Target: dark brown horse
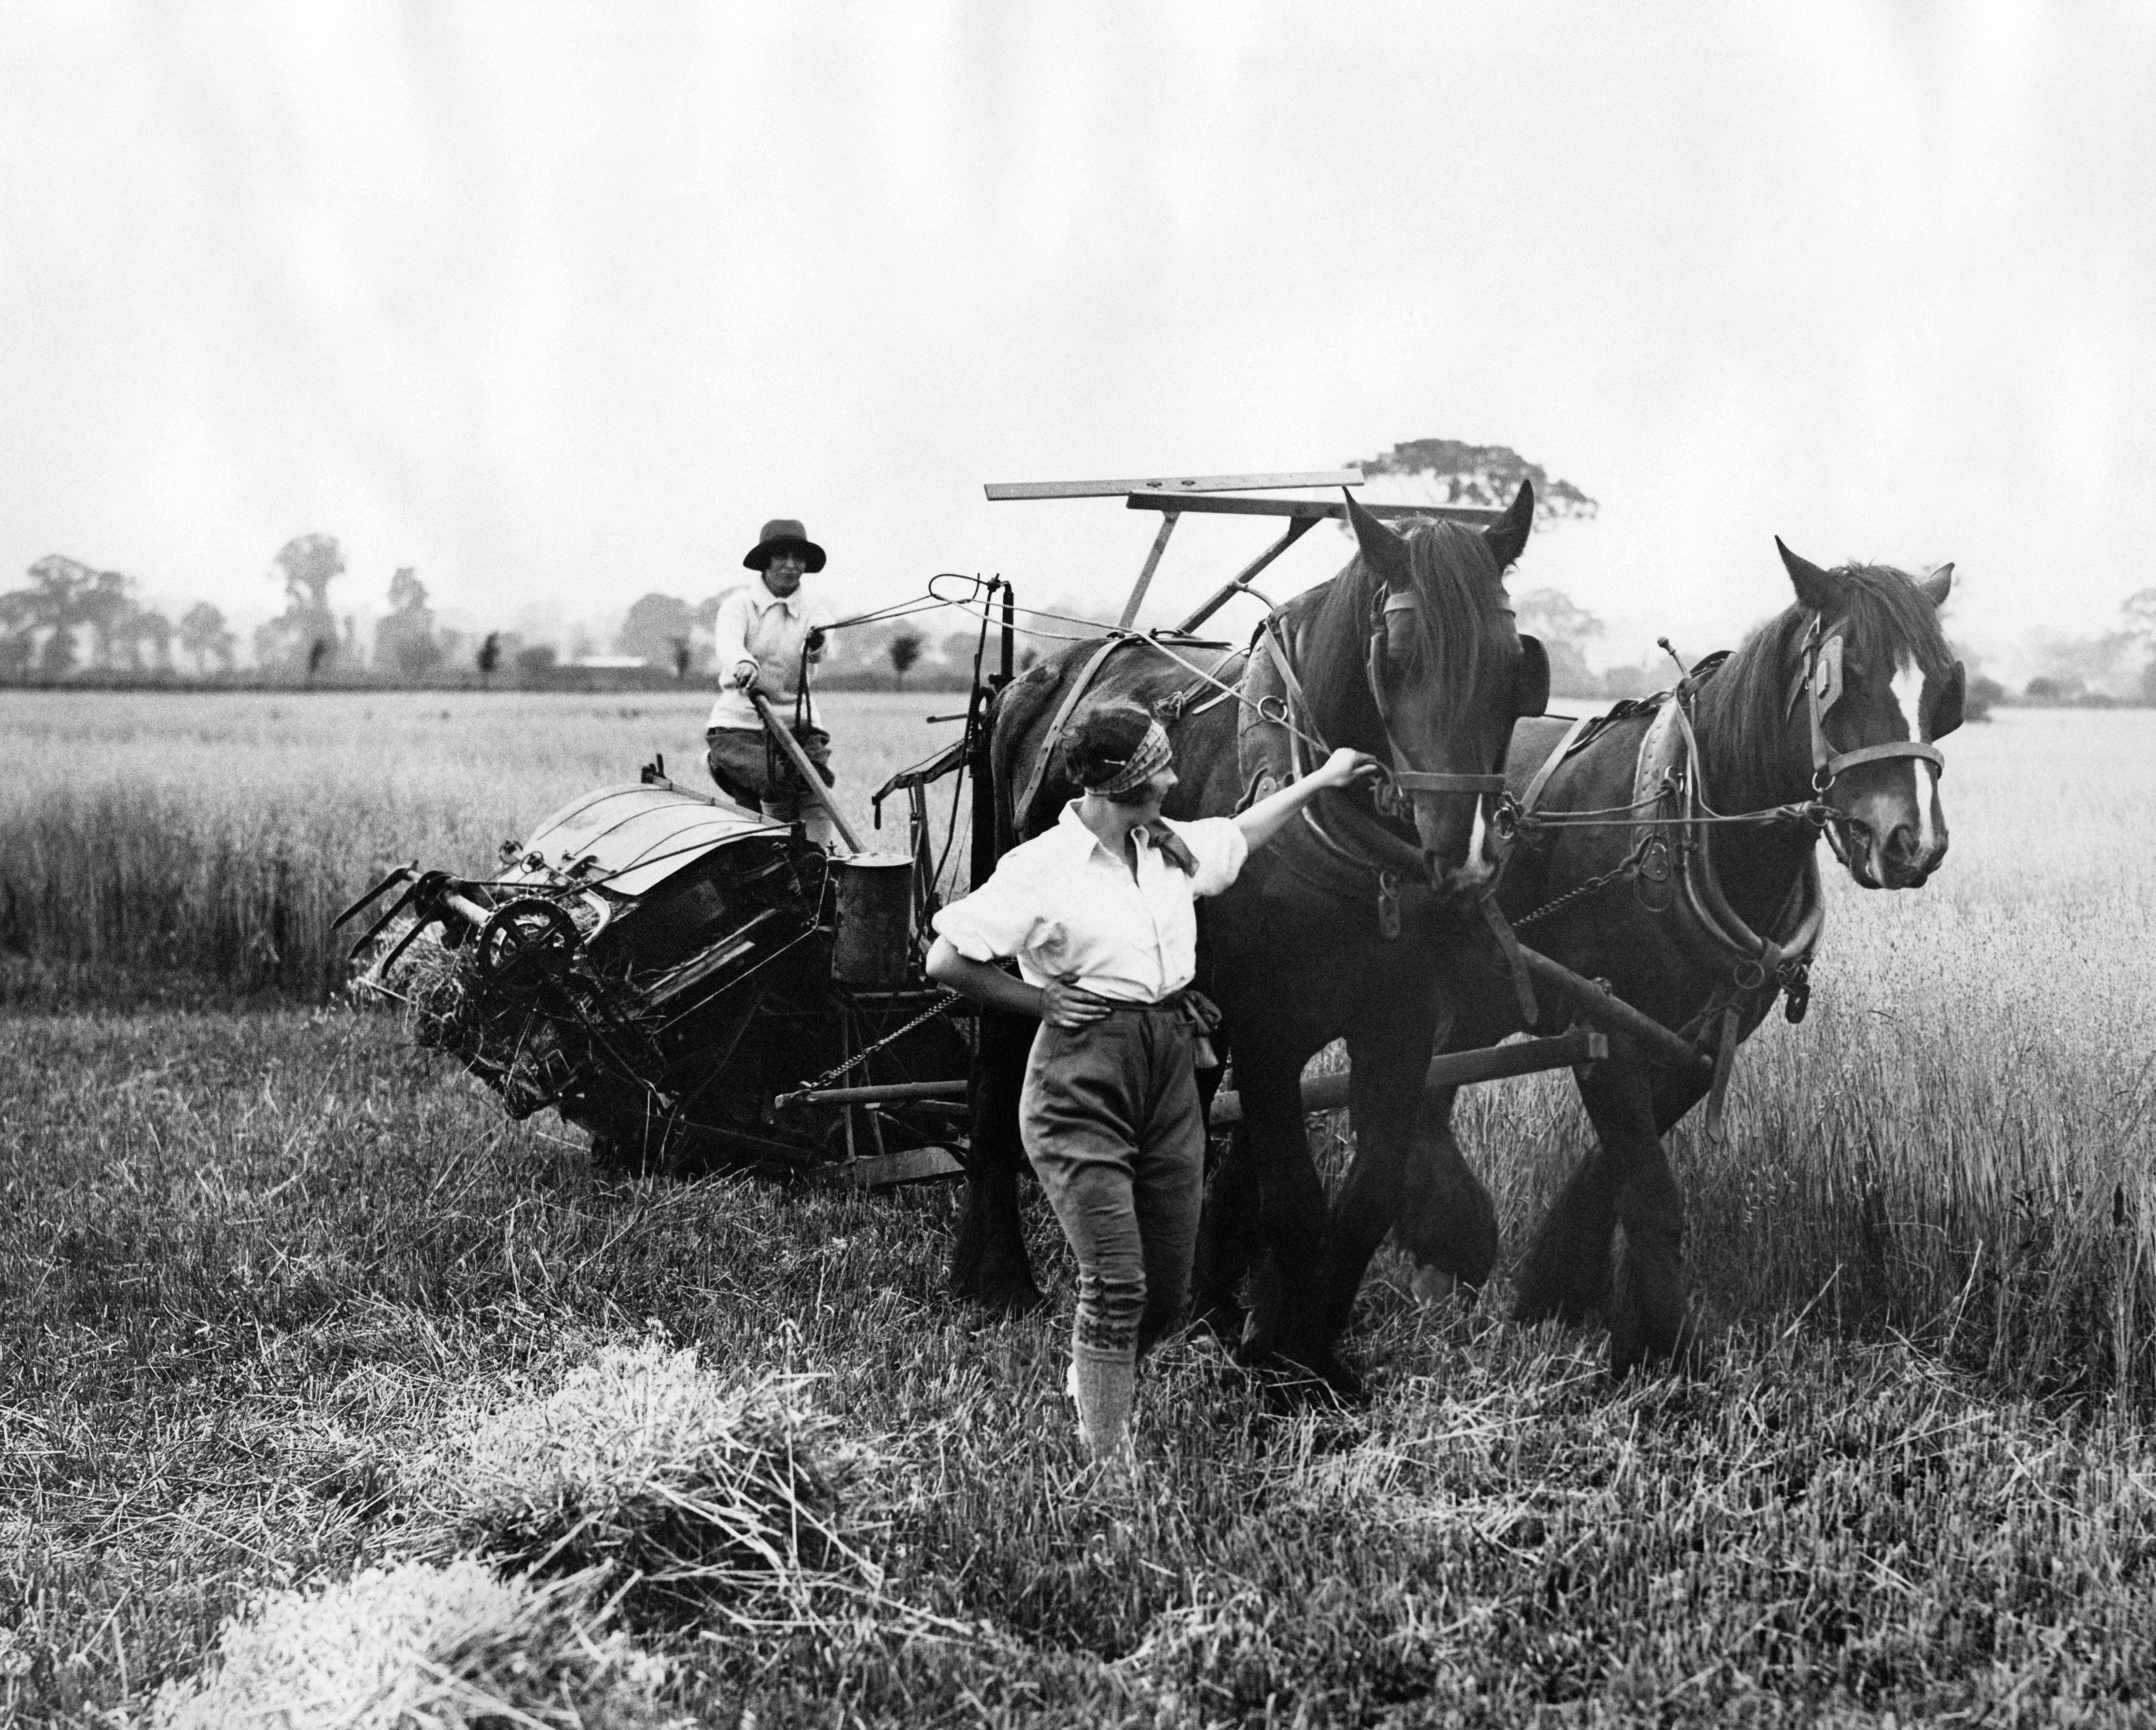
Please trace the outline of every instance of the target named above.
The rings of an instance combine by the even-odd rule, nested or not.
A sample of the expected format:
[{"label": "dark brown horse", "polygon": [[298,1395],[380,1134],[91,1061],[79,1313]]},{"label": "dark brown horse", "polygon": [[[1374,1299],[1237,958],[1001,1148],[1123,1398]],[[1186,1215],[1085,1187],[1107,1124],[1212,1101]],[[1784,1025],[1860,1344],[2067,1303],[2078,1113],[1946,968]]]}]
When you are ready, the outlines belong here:
[{"label": "dark brown horse", "polygon": [[[1576,1072],[1598,1141],[1532,1240],[1517,1287],[1518,1320],[1606,1318],[1614,1373],[1681,1354],[1691,1338],[1681,1248],[1682,1198],[1660,1138],[1710,1092],[1717,1070],[1786,992],[1789,1019],[1801,1019],[1820,917],[1815,845],[1824,828],[1856,881],[1867,888],[1917,888],[1936,870],[1948,846],[1933,742],[1960,725],[1964,678],[1937,619],[1951,584],[1950,565],[1921,582],[1888,567],[1856,565],[1825,571],[1781,548],[1796,602],[1717,665],[1703,663],[1671,699],[1620,709],[1608,723],[1568,740],[1562,721],[1523,721],[1513,741],[1508,780],[1527,813],[1503,870],[1498,898],[1522,942],[1692,1040],[1702,1055],[1688,1063],[1614,1033],[1609,1057]],[[1479,963],[1465,984],[1447,1048],[1485,1045],[1520,1026],[1509,982]],[[1419,1261],[1442,1267],[1422,1246],[1459,1229],[1440,1183],[1414,1185],[1400,1236]],[[1573,1013],[1561,991],[1541,991],[1545,1029]]]},{"label": "dark brown horse", "polygon": [[[1189,646],[1081,643],[1034,670],[998,701],[993,777],[1010,843],[1042,831],[1078,790],[1065,781],[1051,737],[1088,702],[1139,701],[1170,721],[1180,778],[1167,809],[1173,818],[1226,814],[1296,769],[1295,754],[1349,745],[1390,766],[1392,797],[1382,810],[1363,794],[1330,793],[1250,864],[1231,891],[1204,905],[1199,983],[1221,1007],[1243,1100],[1256,1219],[1281,1276],[1281,1302],[1264,1307],[1254,1346],[1330,1376],[1339,1373],[1331,1348],[1368,1254],[1325,1233],[1326,1204],[1305,1137],[1298,1079],[1306,1060],[1335,1037],[1352,1042],[1361,1131],[1353,1186],[1393,1218],[1422,1080],[1444,1009],[1447,952],[1472,938],[1454,903],[1487,883],[1484,831],[1513,718],[1543,709],[1548,666],[1537,644],[1517,636],[1502,576],[1525,546],[1534,501],[1525,486],[1503,520],[1479,532],[1441,521],[1401,536],[1349,501],[1359,552],[1341,573],[1280,609],[1245,657],[1209,656],[1234,697],[1194,677]],[[1016,1097],[1034,1023],[983,1013],[967,1207],[952,1266],[957,1290],[996,1304],[1038,1301],[1018,1225]],[[1493,1216],[1486,1194],[1460,1165],[1447,1193],[1477,1220],[1445,1249],[1463,1277],[1481,1278],[1495,1253]]]}]

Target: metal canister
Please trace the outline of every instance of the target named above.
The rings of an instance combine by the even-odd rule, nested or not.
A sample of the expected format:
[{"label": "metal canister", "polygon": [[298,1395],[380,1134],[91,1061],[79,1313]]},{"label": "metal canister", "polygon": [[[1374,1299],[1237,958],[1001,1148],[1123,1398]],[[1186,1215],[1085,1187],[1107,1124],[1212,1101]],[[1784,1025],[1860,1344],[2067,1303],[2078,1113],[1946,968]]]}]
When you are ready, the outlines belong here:
[{"label": "metal canister", "polygon": [[857,854],[838,862],[837,928],[831,963],[834,982],[856,988],[896,988],[906,983],[912,957],[913,862],[908,855],[896,853]]}]

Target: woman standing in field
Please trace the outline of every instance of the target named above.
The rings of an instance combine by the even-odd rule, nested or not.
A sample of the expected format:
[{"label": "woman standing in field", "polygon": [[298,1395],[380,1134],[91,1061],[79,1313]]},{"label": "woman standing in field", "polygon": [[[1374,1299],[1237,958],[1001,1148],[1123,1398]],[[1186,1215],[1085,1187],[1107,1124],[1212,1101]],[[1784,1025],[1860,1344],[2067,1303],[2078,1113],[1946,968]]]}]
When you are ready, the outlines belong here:
[{"label": "woman standing in field", "polygon": [[[1177,780],[1166,731],[1142,709],[1104,705],[1081,721],[1064,750],[1084,796],[1066,806],[1055,828],[1005,854],[988,882],[937,914],[927,972],[983,1004],[1040,1019],[1022,1088],[1019,1123],[1026,1152],[1079,1262],[1078,1296],[1068,1385],[1093,1457],[1119,1466],[1126,1460],[1137,1358],[1176,1321],[1187,1296],[1203,1188],[1204,1126],[1195,1082],[1194,1047],[1214,1014],[1195,991],[1196,897],[1219,894],[1234,882],[1250,850],[1263,846],[1319,790],[1344,787],[1376,767],[1371,759],[1342,748],[1317,770],[1229,819],[1164,820],[1161,803]],[[993,963],[1015,957],[1017,978]]]}]

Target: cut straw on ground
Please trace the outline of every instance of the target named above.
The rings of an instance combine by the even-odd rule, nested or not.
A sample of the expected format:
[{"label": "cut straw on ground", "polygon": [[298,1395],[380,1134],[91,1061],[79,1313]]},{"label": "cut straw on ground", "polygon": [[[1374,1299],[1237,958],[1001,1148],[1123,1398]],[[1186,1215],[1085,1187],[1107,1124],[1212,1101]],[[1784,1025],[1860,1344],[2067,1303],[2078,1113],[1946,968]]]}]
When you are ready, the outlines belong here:
[{"label": "cut straw on ground", "polygon": [[152,1730],[653,1730],[666,1720],[657,1704],[667,1666],[605,1626],[605,1607],[595,1599],[596,1575],[588,1573],[543,1585],[505,1578],[474,1558],[439,1565],[417,1561],[361,1571],[342,1582],[312,1589],[274,1593],[220,1630],[214,1653],[198,1676],[162,1690],[150,1714]]},{"label": "cut straw on ground", "polygon": [[767,1373],[740,1378],[702,1368],[696,1352],[649,1342],[609,1348],[566,1376],[556,1390],[472,1414],[416,1462],[409,1476],[413,1542],[435,1554],[475,1548],[511,1571],[547,1574],[605,1568],[632,1613],[670,1624],[704,1620],[761,1635],[865,1623],[900,1634],[967,1635],[965,1625],[908,1606],[889,1595],[867,1546],[876,1528],[844,1493],[873,1463],[866,1449],[843,1443],[836,1425],[808,1402],[809,1377]]}]

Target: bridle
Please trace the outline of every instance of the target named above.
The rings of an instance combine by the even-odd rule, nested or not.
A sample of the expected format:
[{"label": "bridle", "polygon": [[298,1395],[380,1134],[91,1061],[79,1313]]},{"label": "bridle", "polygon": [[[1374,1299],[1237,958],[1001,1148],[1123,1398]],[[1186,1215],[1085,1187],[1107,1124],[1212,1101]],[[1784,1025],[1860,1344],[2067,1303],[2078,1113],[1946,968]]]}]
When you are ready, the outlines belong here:
[{"label": "bridle", "polygon": [[[1402,932],[1401,891],[1414,877],[1428,878],[1427,866],[1419,849],[1378,822],[1360,816],[1355,826],[1363,831],[1352,844],[1328,831],[1313,802],[1301,813],[1306,830],[1325,854],[1356,874],[1375,876],[1378,926],[1385,939],[1397,939]],[[1402,803],[1445,797],[1504,795],[1506,778],[1501,773],[1455,773],[1406,770],[1381,764],[1382,778],[1374,801],[1389,816]],[[1306,773],[1301,748],[1304,740],[1327,750],[1296,675],[1277,610],[1270,613],[1260,632],[1288,693],[1278,715],[1270,712],[1265,698],[1255,706],[1260,714],[1286,729],[1295,773]],[[1394,731],[1383,678],[1389,615],[1418,608],[1419,598],[1382,586],[1372,600],[1372,625],[1365,670],[1367,684],[1392,757],[1404,756]],[[1534,1025],[1539,1013],[1517,943],[1494,899],[1495,876],[1476,898],[1511,978],[1526,1024]],[[1286,711],[1298,706],[1313,731],[1304,732]]]},{"label": "bridle", "polygon": [[[1327,829],[1314,802],[1302,806],[1302,824],[1322,852],[1358,878],[1376,878],[1378,929],[1387,942],[1401,935],[1401,891],[1417,878],[1430,882],[1422,849],[1351,806],[1344,809],[1358,834],[1351,842]],[[1259,699],[1254,710],[1288,732],[1290,761],[1296,775],[1304,774],[1303,740],[1326,749],[1289,650],[1278,610],[1271,610],[1260,630],[1288,693],[1285,699]],[[1454,774],[1399,768],[1383,762],[1375,804],[1389,816],[1398,812],[1402,801],[1503,796],[1503,773]],[[1386,623],[1394,613],[1411,613],[1422,600],[1383,584],[1371,597],[1371,627],[1364,675],[1389,752],[1398,760],[1403,753],[1393,727],[1393,709],[1384,696]],[[1475,898],[1518,1000],[1522,1023],[1532,1028],[1540,1014],[1518,943],[1497,904],[1494,875]],[[1543,695],[1534,701],[1538,713],[1548,692],[1548,662],[1532,639],[1519,639],[1532,648]],[[1303,732],[1291,715],[1297,706],[1314,732]],[[1280,703],[1276,715],[1267,703]]]},{"label": "bridle", "polygon": [[1847,752],[1835,752],[1826,737],[1823,722],[1843,693],[1842,659],[1846,619],[1824,626],[1820,614],[1812,613],[1803,649],[1802,663],[1793,682],[1786,711],[1792,715],[1800,696],[1807,700],[1815,796],[1824,801],[1833,783],[1845,770],[1871,762],[1912,759],[1930,762],[1937,775],[1943,773],[1944,757],[1933,743],[1912,739],[1863,747]]},{"label": "bridle", "polygon": [[[1366,663],[1367,682],[1385,736],[1387,748],[1396,762],[1404,757],[1393,729],[1383,675],[1390,618],[1394,613],[1419,612],[1419,596],[1381,588],[1372,606],[1373,622]],[[1379,798],[1380,809],[1389,804],[1397,807],[1399,798],[1502,794],[1507,788],[1504,773],[1458,773],[1403,770],[1389,763],[1385,780],[1394,797]]]},{"label": "bridle", "polygon": [[[1502,794],[1506,783],[1502,773],[1459,773],[1401,769],[1396,763],[1405,756],[1394,731],[1391,706],[1385,695],[1383,674],[1389,614],[1418,609],[1419,597],[1381,588],[1371,603],[1373,622],[1365,665],[1366,683],[1393,761],[1378,764],[1379,783],[1373,798],[1379,810],[1394,815],[1402,803],[1440,797]],[[1278,714],[1259,704],[1259,712],[1288,732],[1294,773],[1299,777],[1313,767],[1303,760],[1301,747],[1306,742],[1327,754],[1332,748],[1317,730],[1312,708],[1296,672],[1280,609],[1270,613],[1260,633],[1281,675],[1288,696]],[[1306,810],[1305,816],[1322,839],[1341,850]],[[1301,724],[1298,724],[1291,710],[1300,710]]]}]

